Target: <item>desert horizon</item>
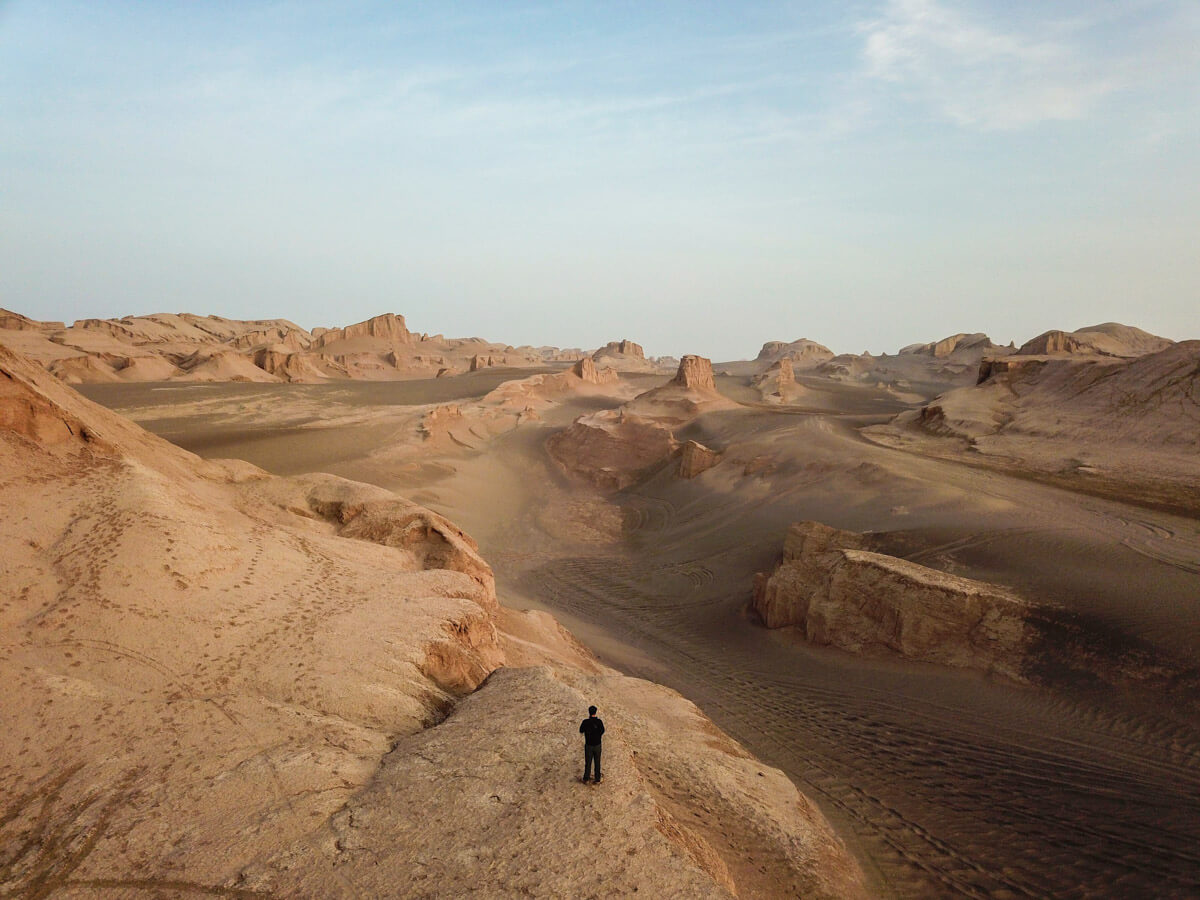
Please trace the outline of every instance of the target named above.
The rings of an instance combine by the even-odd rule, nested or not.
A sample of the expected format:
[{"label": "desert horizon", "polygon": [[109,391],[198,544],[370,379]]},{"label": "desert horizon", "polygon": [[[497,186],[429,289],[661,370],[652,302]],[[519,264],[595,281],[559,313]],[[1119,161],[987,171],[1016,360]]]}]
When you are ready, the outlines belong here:
[{"label": "desert horizon", "polygon": [[[809,339],[766,341],[755,360],[651,359],[629,338],[571,351],[411,334],[394,313],[312,334],[288,323],[179,314],[46,324],[9,311],[0,316],[5,463],[5,668],[21,702],[5,707],[3,785],[6,889],[33,896],[125,891],[292,895],[594,894],[637,890],[699,896],[1188,896],[1200,887],[1193,845],[1200,811],[1200,666],[1196,584],[1200,569],[1200,341],[1176,342],[1115,322],[999,346],[982,334],[958,334],[884,354],[838,354]],[[607,722],[604,784],[581,786],[572,732],[594,702]],[[583,814],[606,852],[580,859],[571,831]]]},{"label": "desert horizon", "polygon": [[705,898],[1191,900],[1200,897],[1200,542],[1200,6],[1194,2],[1013,4],[994,0],[604,4],[315,2],[163,3],[0,2],[0,787],[0,898]]}]

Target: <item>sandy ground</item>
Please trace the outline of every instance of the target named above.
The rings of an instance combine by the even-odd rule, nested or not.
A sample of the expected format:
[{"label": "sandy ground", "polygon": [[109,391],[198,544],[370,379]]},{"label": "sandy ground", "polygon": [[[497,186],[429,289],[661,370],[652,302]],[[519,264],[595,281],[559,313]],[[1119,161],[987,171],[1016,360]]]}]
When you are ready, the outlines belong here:
[{"label": "sandy ground", "polygon": [[[0,631],[0,682],[12,687],[0,710],[0,896],[597,897],[638,893],[669,897],[818,897],[836,900],[865,896],[861,872],[825,820],[782,771],[763,764],[716,728],[693,703],[660,685],[605,669],[546,613],[500,608],[493,576],[470,537],[439,515],[379,487],[320,473],[278,478],[242,461],[207,462],[84,399],[38,366],[0,349]],[[454,452],[454,430],[480,441],[534,417],[527,386],[585,395],[600,383],[567,374],[517,383],[518,412],[468,403],[481,417],[396,413],[390,424],[400,435]],[[615,726],[606,734],[604,787],[581,784],[579,720],[597,702]]]},{"label": "sandy ground", "polygon": [[[806,407],[764,407],[744,379],[718,378],[723,393],[744,405],[706,415],[678,433],[725,452],[721,464],[692,481],[676,478],[670,466],[638,487],[607,497],[569,481],[548,462],[543,441],[577,416],[606,407],[602,396],[569,401],[478,449],[441,451],[421,461],[387,452],[413,414],[411,404],[445,402],[452,383],[459,399],[480,396],[496,382],[470,378],[409,383],[389,399],[379,385],[281,386],[91,386],[83,391],[203,456],[238,456],[279,474],[321,470],[399,490],[454,520],[472,534],[495,571],[502,604],[552,611],[608,664],[677,689],[762,759],[783,769],[825,812],[860,858],[877,894],[903,897],[1198,896],[1200,887],[1200,713],[1186,674],[1200,663],[1200,521],[1183,516],[872,444],[856,428],[884,421],[904,406],[893,397],[825,382],[818,402]],[[1080,671],[1047,671],[1047,687],[1026,688],[924,665],[865,658],[811,646],[759,626],[745,614],[753,574],[775,564],[787,524],[803,519],[884,535],[893,553],[936,568],[1001,584],[1058,607],[1085,631],[1096,654],[1132,651],[1164,661],[1160,675],[1111,685]],[[635,376],[641,388],[663,383],[661,377]]]}]

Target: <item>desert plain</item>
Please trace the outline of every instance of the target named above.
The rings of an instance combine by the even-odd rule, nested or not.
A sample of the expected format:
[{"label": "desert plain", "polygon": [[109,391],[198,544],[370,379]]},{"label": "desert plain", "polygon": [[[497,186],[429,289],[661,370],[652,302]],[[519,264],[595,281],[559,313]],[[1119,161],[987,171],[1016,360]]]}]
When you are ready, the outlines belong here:
[{"label": "desert plain", "polygon": [[[1171,341],[1119,323],[1044,332],[1018,347],[963,333],[883,354],[836,354],[813,340],[768,341],[755,360],[653,359],[625,338],[580,351],[413,334],[396,314],[333,329],[173,315],[48,324],[5,312],[0,315],[0,667],[6,686],[0,739],[0,896],[564,896],[1195,897],[1200,884],[1200,341]],[[607,722],[604,784],[581,785],[577,724],[593,701]]]}]

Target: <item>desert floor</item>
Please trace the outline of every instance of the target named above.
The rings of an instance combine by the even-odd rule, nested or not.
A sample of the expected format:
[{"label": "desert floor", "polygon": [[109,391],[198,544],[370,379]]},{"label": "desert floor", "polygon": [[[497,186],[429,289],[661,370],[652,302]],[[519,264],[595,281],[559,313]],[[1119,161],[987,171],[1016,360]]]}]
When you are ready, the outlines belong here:
[{"label": "desert floor", "polygon": [[[857,854],[879,894],[907,897],[1200,896],[1200,711],[1191,674],[1200,664],[1200,520],[876,445],[860,437],[857,427],[885,421],[904,406],[885,395],[827,383],[817,408],[764,407],[742,379],[718,377],[721,392],[743,405],[704,416],[679,434],[727,451],[722,464],[690,481],[667,468],[637,487],[608,497],[568,480],[552,466],[542,446],[547,436],[585,412],[618,404],[597,397],[569,399],[536,421],[469,447],[410,452],[413,405],[467,401],[522,373],[492,370],[449,379],[385,383],[95,385],[80,390],[202,457],[240,457],[278,474],[325,471],[395,490],[446,515],[471,533],[495,571],[503,605],[550,610],[608,664],[676,688],[760,758],[783,769],[823,810]],[[1059,607],[1089,635],[1082,651],[1164,661],[1156,677],[1111,684],[1070,671],[1043,673],[1050,687],[1024,687],[930,666],[856,656],[803,643],[783,631],[769,632],[745,614],[753,574],[775,564],[787,524],[803,519],[885,534],[893,553],[937,568],[1004,584]],[[639,388],[661,384],[664,377],[628,376]]]}]

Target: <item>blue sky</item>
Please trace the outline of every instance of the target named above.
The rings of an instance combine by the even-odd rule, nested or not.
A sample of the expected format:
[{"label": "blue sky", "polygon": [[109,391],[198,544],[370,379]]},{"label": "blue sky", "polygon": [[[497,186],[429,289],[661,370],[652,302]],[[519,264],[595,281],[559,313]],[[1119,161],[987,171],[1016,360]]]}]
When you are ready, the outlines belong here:
[{"label": "blue sky", "polygon": [[590,346],[628,336],[655,354],[698,352],[721,360],[752,355],[764,340],[810,337],[841,351],[885,351],[959,331],[985,331],[1001,341],[1116,319],[1177,339],[1200,337],[1200,9],[1196,2],[956,2],[933,0],[837,3],[69,3],[0,1],[0,304],[43,320],[183,310],[242,318],[288,317],[307,327],[350,323],[387,310],[405,314],[414,329],[521,343]]}]

